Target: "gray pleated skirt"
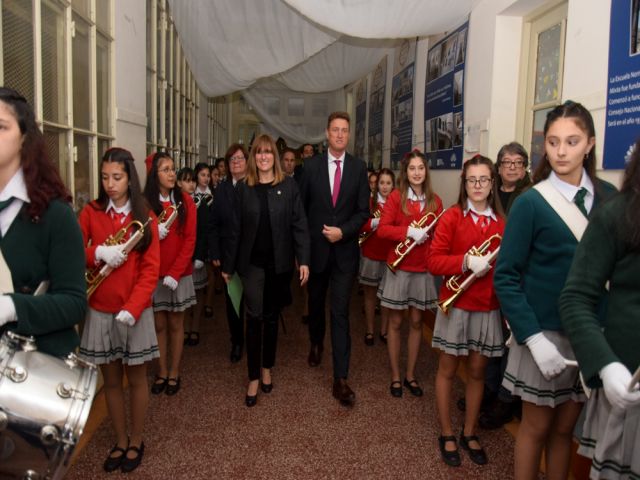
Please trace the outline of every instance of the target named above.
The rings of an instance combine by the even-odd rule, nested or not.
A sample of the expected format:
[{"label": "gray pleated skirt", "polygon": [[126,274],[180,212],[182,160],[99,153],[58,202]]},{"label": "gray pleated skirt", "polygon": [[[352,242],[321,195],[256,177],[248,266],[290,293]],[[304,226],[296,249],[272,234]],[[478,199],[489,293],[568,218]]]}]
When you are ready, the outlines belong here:
[{"label": "gray pleated skirt", "polygon": [[488,357],[502,357],[504,350],[500,313],[498,309],[486,312],[474,312],[452,307],[447,316],[438,308],[432,340],[432,346],[452,355],[459,356],[468,356],[470,349]]},{"label": "gray pleated skirt", "polygon": [[153,294],[153,312],[162,311],[181,312],[196,304],[196,299],[194,286],[192,276],[188,275],[181,278],[175,291],[173,291],[163,285],[163,276],[159,280],[157,286]]},{"label": "gray pleated skirt", "polygon": [[384,273],[387,268],[386,266],[386,262],[373,260],[363,256],[360,257],[359,279],[359,283],[365,285],[377,287],[381,281]]},{"label": "gray pleated skirt", "polygon": [[403,310],[413,307],[423,311],[437,305],[437,294],[432,275],[427,272],[409,272],[398,269],[394,275],[389,269],[385,269],[383,277],[378,288],[377,296],[381,300],[380,304],[385,307],[396,310]]},{"label": "gray pleated skirt", "polygon": [[208,272],[206,266],[199,269],[194,269],[192,274],[194,289],[199,290],[207,287],[208,281]]},{"label": "gray pleated skirt", "polygon": [[115,320],[115,315],[111,313],[105,313],[89,308],[83,331],[79,353],[80,357],[95,364],[106,364],[118,360],[127,365],[139,365],[159,357],[159,353],[153,313],[151,308],[145,309],[134,326],[130,327]]},{"label": "gray pleated skirt", "polygon": [[592,395],[587,402],[585,420],[578,453],[593,459],[590,474],[590,479],[640,479],[640,404],[624,411],[612,407],[602,389],[598,388],[592,391]]},{"label": "gray pleated skirt", "polygon": [[[507,365],[502,385],[515,396],[519,396],[523,400],[539,406],[555,407],[569,400],[580,402],[586,401],[586,397],[579,379],[579,370],[575,367],[568,367],[559,375],[549,381],[544,378],[526,345],[519,345],[514,341],[510,348]],[[574,353],[566,336],[562,332],[545,330],[544,334],[558,349],[566,359],[575,360]]]}]

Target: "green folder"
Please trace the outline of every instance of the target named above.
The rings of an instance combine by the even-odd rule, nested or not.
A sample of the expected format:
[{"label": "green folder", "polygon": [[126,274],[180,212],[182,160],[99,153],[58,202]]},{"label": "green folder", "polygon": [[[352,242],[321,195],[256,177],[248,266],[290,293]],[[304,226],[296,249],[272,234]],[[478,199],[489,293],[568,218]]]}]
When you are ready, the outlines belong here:
[{"label": "green folder", "polygon": [[231,279],[227,285],[228,294],[232,302],[232,304],[237,315],[240,316],[240,305],[242,297],[243,291],[243,287],[242,282],[237,272],[233,274]]}]

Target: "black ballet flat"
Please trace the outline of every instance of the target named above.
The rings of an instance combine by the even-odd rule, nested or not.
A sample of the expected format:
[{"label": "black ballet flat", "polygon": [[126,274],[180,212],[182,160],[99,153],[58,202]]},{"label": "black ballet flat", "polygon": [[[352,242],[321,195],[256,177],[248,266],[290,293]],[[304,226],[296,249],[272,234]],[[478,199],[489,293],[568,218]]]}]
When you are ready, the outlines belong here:
[{"label": "black ballet flat", "polygon": [[273,383],[265,384],[266,383],[261,383],[260,387],[263,392],[268,394],[269,393],[273,390]]},{"label": "black ballet flat", "polygon": [[464,436],[464,428],[460,435],[460,444],[463,449],[467,451],[470,459],[475,463],[479,465],[485,465],[488,461],[486,453],[483,448],[476,449],[469,447],[469,442],[474,441],[479,443],[479,439],[476,435]]},{"label": "black ballet flat", "polygon": [[423,391],[416,380],[414,379],[410,381],[409,380],[405,378],[404,381],[404,386],[410,390],[411,394],[417,397],[421,397],[423,395]]},{"label": "black ballet flat", "polygon": [[245,399],[245,403],[247,407],[252,407],[256,405],[257,403],[257,393],[256,395],[250,396],[251,395],[246,395]]},{"label": "black ballet flat", "polygon": [[374,344],[374,334],[372,333],[367,332],[365,335],[364,340],[365,345],[369,346],[373,346]]},{"label": "black ballet flat", "polygon": [[[168,378],[167,381],[165,393],[170,396],[175,395],[180,389],[180,377],[176,377],[178,378]],[[172,382],[174,383],[169,383]]]},{"label": "black ballet flat", "polygon": [[387,343],[387,333],[380,333],[379,336],[380,341],[384,344],[386,345]]},{"label": "black ballet flat", "polygon": [[132,460],[125,455],[121,465],[121,470],[123,473],[127,473],[131,472],[137,468],[140,464],[142,460],[144,453],[144,442],[142,442],[139,447],[131,446],[130,445],[126,452],[132,451],[138,454]]},{"label": "black ballet flat", "polygon": [[[461,461],[459,453],[457,446],[457,440],[455,436],[439,436],[438,440],[440,452],[444,462],[450,466],[457,467],[461,465]],[[452,451],[447,451],[445,448],[446,442],[454,442],[456,445],[456,450]]]},{"label": "black ballet flat", "polygon": [[190,346],[196,346],[199,344],[200,338],[199,332],[194,331],[189,333],[189,337],[187,340],[187,345]]},{"label": "black ballet flat", "polygon": [[[125,457],[127,448],[122,448],[117,446],[117,443],[110,451],[103,465],[103,469],[107,472],[113,472],[120,467]],[[113,457],[112,458],[112,454],[120,451],[120,455]]]},{"label": "black ballet flat", "polygon": [[392,396],[398,398],[402,397],[403,391],[402,387],[402,383],[399,381],[393,381],[390,386],[390,392]]},{"label": "black ballet flat", "polygon": [[167,386],[168,378],[166,377],[162,377],[156,376],[153,384],[151,388],[151,393],[156,395],[162,393],[165,389]]}]

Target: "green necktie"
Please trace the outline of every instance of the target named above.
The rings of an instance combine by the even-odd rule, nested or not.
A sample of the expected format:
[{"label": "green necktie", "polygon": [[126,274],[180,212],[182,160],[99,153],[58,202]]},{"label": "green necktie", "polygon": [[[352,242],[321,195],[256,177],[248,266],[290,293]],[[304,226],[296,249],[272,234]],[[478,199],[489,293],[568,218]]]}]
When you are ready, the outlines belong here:
[{"label": "green necktie", "polygon": [[0,201],[0,212],[10,205],[13,201],[16,198],[14,197],[10,197],[10,198],[6,200]]},{"label": "green necktie", "polygon": [[578,190],[574,197],[574,202],[577,206],[584,216],[588,218],[588,213],[585,207],[584,199],[586,195],[588,192],[586,188],[583,187]]}]

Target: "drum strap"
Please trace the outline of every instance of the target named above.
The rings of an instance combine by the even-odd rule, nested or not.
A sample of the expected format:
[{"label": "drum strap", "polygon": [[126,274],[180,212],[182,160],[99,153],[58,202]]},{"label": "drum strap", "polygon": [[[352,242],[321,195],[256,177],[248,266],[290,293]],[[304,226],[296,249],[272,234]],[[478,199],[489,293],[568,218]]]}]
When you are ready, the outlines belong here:
[{"label": "drum strap", "polygon": [[534,187],[568,227],[578,242],[580,241],[588,224],[588,220],[581,212],[575,203],[568,200],[556,189],[548,179],[538,183]]},{"label": "drum strap", "polygon": [[4,257],[0,248],[0,294],[6,294],[14,292],[11,272],[4,258]]}]

